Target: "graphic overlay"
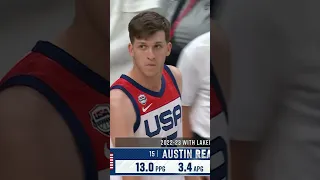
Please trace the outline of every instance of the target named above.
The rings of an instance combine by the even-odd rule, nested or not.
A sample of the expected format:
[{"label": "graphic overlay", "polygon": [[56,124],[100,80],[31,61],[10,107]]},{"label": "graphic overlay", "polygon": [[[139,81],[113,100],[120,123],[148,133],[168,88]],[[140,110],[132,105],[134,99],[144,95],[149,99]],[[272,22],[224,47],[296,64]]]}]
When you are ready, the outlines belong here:
[{"label": "graphic overlay", "polygon": [[[167,141],[166,139],[152,139],[153,142],[148,138],[152,146],[147,147],[148,142],[142,143],[145,138],[136,138],[132,139],[124,138],[117,142],[121,144],[127,142],[127,144],[133,145],[133,141],[146,145],[143,147],[125,147],[123,146],[111,149],[110,158],[110,175],[129,176],[157,176],[162,175],[193,176],[210,176],[210,147],[197,147],[197,145],[203,146],[203,144],[210,145],[210,141],[204,140],[179,139]],[[194,147],[169,147],[173,145],[181,145],[183,144],[192,146]],[[166,147],[161,147],[165,144],[169,145]],[[154,142],[158,142],[157,146]]]}]

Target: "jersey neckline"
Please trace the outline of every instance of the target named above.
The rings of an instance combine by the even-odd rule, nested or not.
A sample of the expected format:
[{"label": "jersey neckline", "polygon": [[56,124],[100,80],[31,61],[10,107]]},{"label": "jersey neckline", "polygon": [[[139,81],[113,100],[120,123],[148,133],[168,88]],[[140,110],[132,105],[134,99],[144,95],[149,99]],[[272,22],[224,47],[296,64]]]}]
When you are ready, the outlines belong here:
[{"label": "jersey neckline", "polygon": [[138,89],[143,92],[152,96],[157,97],[162,97],[162,95],[163,95],[165,91],[166,83],[164,75],[162,75],[161,80],[161,87],[160,91],[156,92],[157,91],[153,91],[144,87],[137,82],[135,80],[128,76],[124,74],[122,74],[120,78],[124,79],[130,83]]},{"label": "jersey neckline", "polygon": [[85,65],[80,62],[75,58],[71,55],[62,49],[47,41],[38,41],[34,47],[33,46],[32,52],[40,53],[61,65],[63,67],[68,71],[73,74],[79,79],[98,92],[109,97],[110,93],[109,89],[110,85],[109,81],[104,78],[90,69]]}]

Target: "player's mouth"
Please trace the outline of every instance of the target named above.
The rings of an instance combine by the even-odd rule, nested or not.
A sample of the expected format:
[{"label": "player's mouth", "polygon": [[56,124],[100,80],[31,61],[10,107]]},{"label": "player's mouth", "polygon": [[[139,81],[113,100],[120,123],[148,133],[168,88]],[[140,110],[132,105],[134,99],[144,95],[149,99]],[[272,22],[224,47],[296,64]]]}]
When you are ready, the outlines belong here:
[{"label": "player's mouth", "polygon": [[157,65],[155,64],[146,64],[146,66],[151,67],[153,67]]}]

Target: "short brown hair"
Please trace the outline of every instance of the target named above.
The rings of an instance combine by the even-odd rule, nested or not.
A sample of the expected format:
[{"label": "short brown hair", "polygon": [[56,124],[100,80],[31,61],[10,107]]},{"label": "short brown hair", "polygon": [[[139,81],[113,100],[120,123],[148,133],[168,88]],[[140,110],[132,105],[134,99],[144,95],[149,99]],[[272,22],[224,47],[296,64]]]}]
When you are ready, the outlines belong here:
[{"label": "short brown hair", "polygon": [[133,43],[134,39],[134,38],[141,39],[145,39],[157,32],[160,31],[164,31],[165,33],[165,38],[168,43],[170,39],[170,23],[166,18],[155,12],[149,11],[144,11],[133,17],[128,26],[129,36],[131,43]]}]

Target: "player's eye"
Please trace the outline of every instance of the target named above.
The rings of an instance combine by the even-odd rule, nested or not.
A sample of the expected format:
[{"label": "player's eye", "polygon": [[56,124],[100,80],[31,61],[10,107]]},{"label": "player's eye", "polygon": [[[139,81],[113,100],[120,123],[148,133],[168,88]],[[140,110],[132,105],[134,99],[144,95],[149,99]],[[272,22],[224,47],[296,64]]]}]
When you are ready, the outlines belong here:
[{"label": "player's eye", "polygon": [[161,45],[157,45],[154,47],[158,48],[162,48],[162,46]]},{"label": "player's eye", "polygon": [[144,49],[147,47],[144,45],[139,45],[139,48]]}]

